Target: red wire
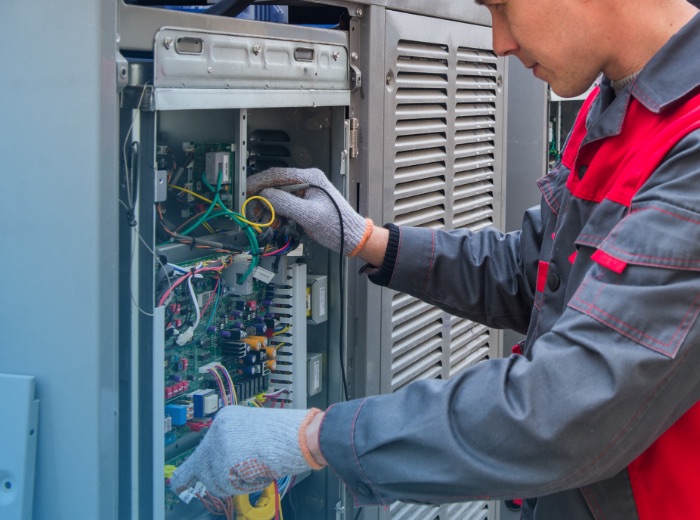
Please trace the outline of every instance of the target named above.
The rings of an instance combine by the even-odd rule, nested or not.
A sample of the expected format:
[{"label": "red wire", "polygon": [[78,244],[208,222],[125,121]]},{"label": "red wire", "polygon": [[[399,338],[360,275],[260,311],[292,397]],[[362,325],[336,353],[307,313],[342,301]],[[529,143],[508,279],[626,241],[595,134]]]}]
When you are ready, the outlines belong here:
[{"label": "red wire", "polygon": [[217,282],[215,286],[206,303],[200,313],[201,313],[202,316],[210,304],[212,300],[218,289],[219,284],[221,279],[220,275],[218,279],[217,277]]},{"label": "red wire", "polygon": [[262,255],[263,257],[270,256],[274,255],[286,249],[290,245],[291,241],[291,239],[287,241],[287,242],[284,246],[274,251],[269,252]]}]

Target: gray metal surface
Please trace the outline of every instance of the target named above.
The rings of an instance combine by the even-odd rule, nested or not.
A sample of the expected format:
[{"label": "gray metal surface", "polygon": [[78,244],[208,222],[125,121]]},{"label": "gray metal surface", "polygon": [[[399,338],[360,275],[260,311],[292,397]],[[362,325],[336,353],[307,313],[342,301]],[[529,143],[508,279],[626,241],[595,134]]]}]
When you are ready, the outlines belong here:
[{"label": "gray metal surface", "polygon": [[[154,84],[156,88],[165,87],[189,89],[254,89],[349,90],[348,52],[346,44],[330,44],[313,41],[295,41],[256,36],[241,36],[230,34],[188,30],[177,28],[164,28],[157,33],[154,50],[155,62]],[[187,51],[180,51],[177,44],[183,41],[192,42]]]},{"label": "gray metal surface", "polygon": [[[363,67],[372,76],[363,92],[369,101],[368,120],[360,119],[364,137],[360,152],[369,154],[367,183],[370,187],[367,203],[374,220],[448,229],[467,227],[477,230],[486,225],[502,225],[504,212],[502,183],[503,117],[502,62],[490,51],[491,39],[490,29],[408,14],[372,9],[364,13],[362,22],[378,32],[369,39],[372,49],[370,57],[362,51]],[[448,378],[463,368],[484,359],[497,356],[500,348],[500,333],[452,316],[405,295],[382,289],[381,312],[367,319],[366,337],[382,345],[378,358],[369,344],[365,354],[368,362],[376,362],[374,374],[368,367],[367,374],[370,379],[378,373],[380,392],[391,392],[421,378]],[[476,503],[437,508],[396,503],[390,512],[365,510],[364,518],[470,518],[489,518],[490,503]],[[378,123],[371,113],[384,113],[383,121]],[[380,171],[375,164],[384,164]],[[368,381],[366,389],[374,388]]]},{"label": "gray metal surface", "polygon": [[266,36],[291,40],[310,41],[322,41],[326,43],[342,45],[346,38],[345,32],[308,27],[293,26],[284,24],[263,22],[191,13],[123,4],[123,0],[116,0],[119,20],[118,36],[120,48],[126,50],[152,51],[154,45],[156,34],[162,27],[175,27],[252,36]]},{"label": "gray metal surface", "polygon": [[43,434],[38,439],[33,519],[38,520],[61,518],[116,518],[118,445],[117,440],[117,215],[118,211],[116,43],[116,8],[113,3],[76,0],[71,2],[5,3],[0,21],[0,59],[4,75],[0,87],[0,154],[3,159],[3,203],[0,208],[4,244],[0,262],[5,277],[0,297],[3,346],[0,350],[2,372],[33,375],[41,404],[39,419]]},{"label": "gray metal surface", "polygon": [[23,520],[32,517],[35,469],[38,428],[39,400],[35,399],[35,377],[12,374],[0,374],[0,394],[5,397],[0,405],[0,412],[5,419],[3,426],[0,430],[0,516],[7,520]]}]

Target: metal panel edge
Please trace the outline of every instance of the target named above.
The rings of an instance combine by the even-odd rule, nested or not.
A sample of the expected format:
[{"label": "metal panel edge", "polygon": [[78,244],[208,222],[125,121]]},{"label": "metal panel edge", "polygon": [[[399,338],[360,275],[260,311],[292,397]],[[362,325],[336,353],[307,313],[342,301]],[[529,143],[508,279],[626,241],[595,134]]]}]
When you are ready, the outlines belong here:
[{"label": "metal panel edge", "polygon": [[136,51],[152,51],[156,33],[163,27],[185,27],[195,30],[203,30],[250,36],[261,36],[291,40],[314,41],[332,44],[345,45],[347,38],[344,32],[325,29],[289,25],[191,13],[137,6],[125,4],[122,0],[117,0],[118,12],[118,39],[121,49]]},{"label": "metal panel edge", "polygon": [[156,106],[158,110],[228,109],[238,108],[283,107],[347,106],[350,101],[350,91],[292,90],[270,90],[176,89],[160,88],[155,91]]},{"label": "metal panel edge", "polygon": [[13,397],[9,399],[3,399],[0,409],[2,416],[11,419],[4,422],[0,435],[0,515],[7,520],[21,520],[32,517],[38,424],[39,400],[35,399],[35,378],[31,376],[8,374],[0,374],[0,395]]}]

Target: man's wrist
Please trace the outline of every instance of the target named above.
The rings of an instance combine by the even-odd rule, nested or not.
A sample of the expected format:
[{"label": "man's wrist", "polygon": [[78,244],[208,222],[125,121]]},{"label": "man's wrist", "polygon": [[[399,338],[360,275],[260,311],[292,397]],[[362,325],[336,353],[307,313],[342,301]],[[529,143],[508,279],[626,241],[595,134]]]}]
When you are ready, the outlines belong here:
[{"label": "man's wrist", "polygon": [[[319,436],[321,423],[323,422],[324,412],[317,411],[311,416],[309,422],[305,421],[300,429],[300,445],[302,445],[302,452],[310,466],[314,469],[321,469],[328,464],[320,449]],[[311,456],[311,462],[307,459]]]},{"label": "man's wrist", "polygon": [[371,233],[367,239],[363,248],[359,251],[358,256],[370,264],[377,267],[381,266],[384,260],[389,239],[389,231],[383,227],[373,226]]}]

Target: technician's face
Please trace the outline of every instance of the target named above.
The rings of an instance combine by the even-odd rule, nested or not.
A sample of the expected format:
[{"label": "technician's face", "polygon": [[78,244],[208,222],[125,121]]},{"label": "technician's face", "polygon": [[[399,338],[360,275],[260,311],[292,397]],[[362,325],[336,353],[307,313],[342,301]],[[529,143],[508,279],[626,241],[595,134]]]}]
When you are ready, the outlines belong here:
[{"label": "technician's face", "polygon": [[573,97],[586,91],[594,81],[601,69],[601,63],[598,56],[599,50],[592,31],[585,28],[591,26],[588,21],[585,2],[578,0],[480,0],[491,12],[493,31],[493,48],[498,56],[515,56],[539,78],[549,83],[554,92],[564,97]]}]

